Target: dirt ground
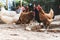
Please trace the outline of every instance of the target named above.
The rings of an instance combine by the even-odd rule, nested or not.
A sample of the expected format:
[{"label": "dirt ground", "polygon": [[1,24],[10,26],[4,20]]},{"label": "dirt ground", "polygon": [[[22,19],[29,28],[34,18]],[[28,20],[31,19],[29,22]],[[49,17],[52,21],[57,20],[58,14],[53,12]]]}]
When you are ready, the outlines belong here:
[{"label": "dirt ground", "polygon": [[[33,32],[33,31],[26,31],[26,30],[24,30],[25,28],[23,25],[15,25],[15,26],[11,24],[0,24],[0,40],[60,40],[60,33],[48,32],[48,33],[45,33],[45,32]],[[58,21],[57,23],[55,22],[56,24],[60,24],[60,21]],[[15,27],[16,26],[16,27]],[[14,29],[13,29],[14,28]]]},{"label": "dirt ground", "polygon": [[23,26],[17,25],[16,24],[17,28],[13,29],[12,30],[13,25],[5,24],[0,24],[0,40],[60,40],[60,33],[55,33],[51,32],[53,33],[49,32],[48,33],[48,34],[44,32],[37,32],[29,31],[23,30],[25,29],[21,27]]}]

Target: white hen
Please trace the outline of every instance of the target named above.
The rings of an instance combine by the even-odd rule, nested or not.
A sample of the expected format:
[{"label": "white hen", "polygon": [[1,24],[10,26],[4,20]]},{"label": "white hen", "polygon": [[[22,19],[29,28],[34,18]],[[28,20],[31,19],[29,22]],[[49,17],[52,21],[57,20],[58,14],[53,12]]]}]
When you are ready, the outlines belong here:
[{"label": "white hen", "polygon": [[18,22],[19,16],[18,14],[12,17],[4,15],[1,15],[1,20],[6,23],[8,24],[12,24],[16,22],[17,20]]},{"label": "white hen", "polygon": [[0,12],[2,15],[11,16],[15,16],[17,13],[14,11],[9,11],[4,9],[6,8],[2,7],[1,8],[1,12]]},{"label": "white hen", "polygon": [[5,10],[2,6],[2,9],[0,13],[2,13],[0,15],[0,19],[5,23],[9,24],[13,24],[13,23],[17,22],[20,16],[21,12],[18,14],[14,11],[9,11]]}]

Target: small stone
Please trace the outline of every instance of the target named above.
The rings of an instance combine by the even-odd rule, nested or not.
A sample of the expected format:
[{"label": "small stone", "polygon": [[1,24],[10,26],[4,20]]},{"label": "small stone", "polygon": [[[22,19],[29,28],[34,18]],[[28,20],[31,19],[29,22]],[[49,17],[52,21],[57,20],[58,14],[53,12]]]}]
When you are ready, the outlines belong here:
[{"label": "small stone", "polygon": [[26,30],[31,31],[31,28],[27,27],[26,26]]},{"label": "small stone", "polygon": [[12,36],[18,36],[18,34],[9,34]]}]

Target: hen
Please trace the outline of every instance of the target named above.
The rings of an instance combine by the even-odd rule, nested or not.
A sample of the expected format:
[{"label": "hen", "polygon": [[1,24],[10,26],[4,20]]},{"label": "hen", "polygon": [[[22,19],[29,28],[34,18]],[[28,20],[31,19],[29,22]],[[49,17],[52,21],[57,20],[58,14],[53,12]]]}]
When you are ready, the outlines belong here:
[{"label": "hen", "polygon": [[32,12],[22,12],[20,17],[19,18],[18,22],[17,20],[18,25],[19,23],[26,24],[30,23],[30,22],[34,17],[34,13]]},{"label": "hen", "polygon": [[53,21],[54,13],[52,9],[50,11],[48,14],[44,12],[44,11],[41,6],[38,6],[37,9],[39,12],[39,17],[42,22],[43,22],[44,26],[48,27],[46,28],[49,29],[49,26],[52,21]]},{"label": "hen", "polygon": [[[2,10],[0,12],[0,18],[4,23],[8,24],[15,24],[18,20],[20,16],[21,12],[18,14],[14,11],[9,11],[4,9],[4,7],[2,7]],[[15,25],[13,25],[13,26],[14,26]]]},{"label": "hen", "polygon": [[[24,24],[24,25],[26,28],[26,30],[31,30],[31,28],[29,27],[31,27],[30,23],[31,23],[34,17],[34,12],[22,12],[20,18],[19,16],[19,20],[15,23],[18,24]],[[29,24],[27,26],[27,28],[25,24]]]}]

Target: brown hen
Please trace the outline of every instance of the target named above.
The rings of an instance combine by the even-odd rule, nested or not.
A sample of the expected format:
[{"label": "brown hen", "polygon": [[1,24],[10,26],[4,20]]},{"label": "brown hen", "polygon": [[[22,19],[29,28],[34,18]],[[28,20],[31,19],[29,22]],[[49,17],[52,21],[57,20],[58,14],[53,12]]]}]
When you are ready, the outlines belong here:
[{"label": "brown hen", "polygon": [[47,27],[48,30],[49,28],[50,23],[53,21],[54,14],[53,9],[52,10],[51,8],[49,13],[45,13],[41,6],[39,4],[37,8],[37,9],[39,12],[39,17],[41,21],[42,21],[44,26]]}]

